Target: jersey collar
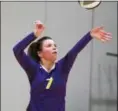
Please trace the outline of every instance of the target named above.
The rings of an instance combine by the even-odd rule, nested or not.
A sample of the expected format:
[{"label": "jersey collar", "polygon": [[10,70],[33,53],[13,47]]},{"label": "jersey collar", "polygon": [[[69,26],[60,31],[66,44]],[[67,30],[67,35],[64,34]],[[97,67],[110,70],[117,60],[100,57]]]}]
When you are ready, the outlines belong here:
[{"label": "jersey collar", "polygon": [[40,68],[43,68],[46,72],[50,73],[54,68],[55,70],[55,63],[50,70],[49,72],[42,64],[40,64]]}]

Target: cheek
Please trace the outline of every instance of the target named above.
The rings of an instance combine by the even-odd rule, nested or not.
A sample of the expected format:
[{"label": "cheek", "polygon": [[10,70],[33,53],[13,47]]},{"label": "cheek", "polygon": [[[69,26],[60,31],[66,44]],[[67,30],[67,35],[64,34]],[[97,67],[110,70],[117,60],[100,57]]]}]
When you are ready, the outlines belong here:
[{"label": "cheek", "polygon": [[52,51],[50,49],[47,49],[43,50],[43,57],[48,58],[50,58],[52,54]]},{"label": "cheek", "polygon": [[50,49],[46,49],[44,50],[43,51],[43,56],[41,56],[47,60],[51,60],[52,61],[56,60],[57,56],[58,55],[52,54],[52,50]]}]

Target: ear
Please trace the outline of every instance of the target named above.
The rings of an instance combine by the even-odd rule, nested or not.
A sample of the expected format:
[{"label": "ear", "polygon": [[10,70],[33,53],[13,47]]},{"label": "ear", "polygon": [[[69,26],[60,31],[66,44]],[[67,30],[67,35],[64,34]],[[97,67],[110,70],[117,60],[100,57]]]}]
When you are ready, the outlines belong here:
[{"label": "ear", "polygon": [[39,51],[37,53],[40,58],[42,58],[42,53],[43,52]]}]

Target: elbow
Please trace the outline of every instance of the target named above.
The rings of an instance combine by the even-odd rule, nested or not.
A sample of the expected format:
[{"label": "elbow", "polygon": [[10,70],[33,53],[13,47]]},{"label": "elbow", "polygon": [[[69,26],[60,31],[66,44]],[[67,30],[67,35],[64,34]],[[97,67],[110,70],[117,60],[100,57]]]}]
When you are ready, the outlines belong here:
[{"label": "elbow", "polygon": [[12,50],[14,54],[16,51],[16,47],[13,47]]},{"label": "elbow", "polygon": [[17,49],[15,45],[12,49],[13,53],[15,54],[17,51]]},{"label": "elbow", "polygon": [[13,53],[16,49],[14,46],[12,49]]},{"label": "elbow", "polygon": [[13,47],[12,50],[15,57],[18,55],[16,47]]},{"label": "elbow", "polygon": [[12,49],[14,55],[17,56],[18,56],[20,52],[17,47],[18,46],[14,46]]},{"label": "elbow", "polygon": [[16,58],[20,58],[18,57],[24,54],[24,50],[20,49],[17,45],[12,48],[13,53]]}]

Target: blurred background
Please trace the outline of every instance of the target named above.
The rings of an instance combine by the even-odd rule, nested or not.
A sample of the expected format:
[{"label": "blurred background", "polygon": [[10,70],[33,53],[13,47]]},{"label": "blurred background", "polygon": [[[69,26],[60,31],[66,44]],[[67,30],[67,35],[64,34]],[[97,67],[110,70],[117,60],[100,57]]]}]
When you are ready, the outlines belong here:
[{"label": "blurred background", "polygon": [[[12,50],[13,46],[21,40],[28,34],[33,30],[33,25],[34,21],[39,19],[46,25],[46,29],[43,35],[47,35],[52,37],[56,43],[59,51],[58,59],[64,56],[76,43],[78,41],[89,31],[94,27],[103,25],[106,31],[111,32],[113,39],[107,43],[102,43],[96,40],[93,40],[79,53],[74,65],[70,73],[67,85],[66,104],[66,111],[116,111],[117,107],[117,54],[117,9],[118,3],[114,1],[115,2],[103,2],[96,8],[92,10],[88,10],[81,7],[78,2],[1,2],[1,111],[25,111],[30,99],[30,88],[28,80],[26,75],[24,71],[17,62],[13,54]],[[109,52],[114,54],[106,54]]]}]

